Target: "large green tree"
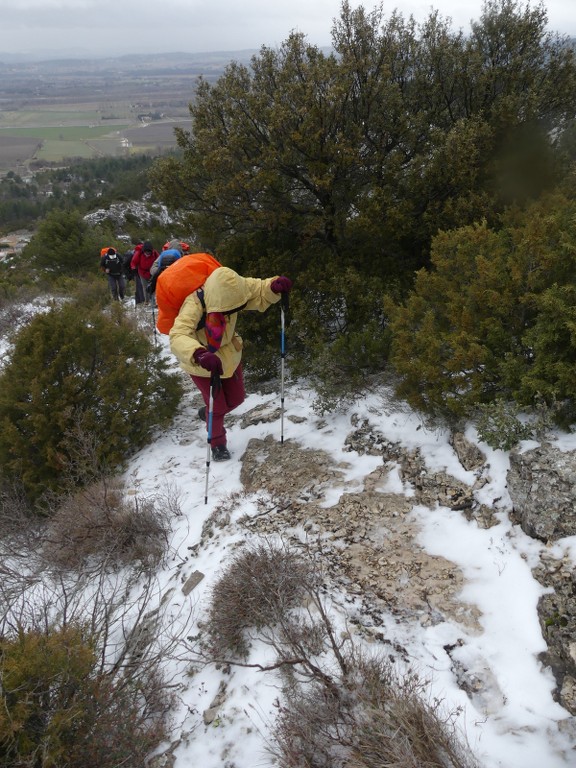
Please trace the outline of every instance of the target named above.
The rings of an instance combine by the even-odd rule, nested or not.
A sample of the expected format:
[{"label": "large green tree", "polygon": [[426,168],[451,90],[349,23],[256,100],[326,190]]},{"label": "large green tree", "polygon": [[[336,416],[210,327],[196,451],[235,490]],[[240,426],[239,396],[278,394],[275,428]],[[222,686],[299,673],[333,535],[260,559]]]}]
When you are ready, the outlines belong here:
[{"label": "large green tree", "polygon": [[259,244],[278,253],[290,249],[293,269],[300,269],[318,256],[383,278],[424,263],[431,238],[438,230],[469,223],[495,211],[525,189],[525,160],[530,157],[531,190],[552,177],[550,158],[550,130],[560,129],[576,110],[576,68],[572,46],[546,30],[547,16],[543,6],[532,9],[513,0],[488,0],[469,37],[455,31],[434,11],[421,26],[395,12],[386,19],[381,8],[369,13],[344,2],[333,28],[334,53],[328,54],[307,43],[303,34],[293,34],[276,50],[263,47],[249,67],[232,63],[214,86],[201,81],[191,108],[192,131],[177,131],[182,157],[159,160],[152,175],[153,186],[165,202],[190,212],[198,227],[222,248],[230,241],[265,233]]},{"label": "large green tree", "polygon": [[332,369],[336,378],[347,379],[349,369],[377,370],[386,358],[386,318],[382,308],[382,294],[406,295],[418,269],[429,266],[431,241],[438,233],[484,221],[495,227],[507,205],[524,206],[557,183],[568,170],[557,147],[559,137],[576,112],[576,62],[571,44],[548,31],[545,7],[530,8],[514,0],[487,0],[469,35],[456,31],[434,11],[422,25],[395,12],[386,18],[381,7],[369,12],[344,2],[332,28],[333,53],[308,44],[304,35],[292,34],[277,50],[263,47],[248,67],[233,63],[214,85],[201,81],[191,108],[192,130],[177,132],[181,155],[158,161],[151,175],[151,186],[164,202],[189,214],[191,227],[216,248],[220,260],[246,274],[288,273],[297,280],[294,302],[293,352],[303,351],[306,361],[325,359],[326,348],[332,350],[331,366],[320,362],[318,371]]}]

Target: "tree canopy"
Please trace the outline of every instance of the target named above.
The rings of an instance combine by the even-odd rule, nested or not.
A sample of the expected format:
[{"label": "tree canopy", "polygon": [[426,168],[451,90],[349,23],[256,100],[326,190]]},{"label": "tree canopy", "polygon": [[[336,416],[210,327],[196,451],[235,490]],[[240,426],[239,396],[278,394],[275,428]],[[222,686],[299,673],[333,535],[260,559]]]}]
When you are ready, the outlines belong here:
[{"label": "tree canopy", "polygon": [[434,240],[432,251],[432,270],[420,270],[413,291],[403,306],[391,306],[392,361],[401,377],[400,393],[421,410],[458,417],[472,413],[478,405],[502,398],[530,406],[541,399],[556,410],[560,421],[568,425],[576,419],[576,290],[576,200],[559,194],[544,196],[521,213],[510,211],[502,217],[502,226],[496,230],[483,223],[440,234]]},{"label": "tree canopy", "polygon": [[523,7],[515,0],[488,0],[469,37],[451,29],[435,10],[421,26],[395,12],[385,19],[381,7],[369,13],[344,2],[332,29],[333,53],[308,44],[304,35],[294,33],[277,49],[263,47],[248,67],[233,62],[214,85],[201,81],[191,107],[192,131],[177,130],[182,156],[157,161],[151,183],[163,201],[189,212],[197,228],[220,249],[233,248],[240,238],[255,239],[273,254],[290,251],[292,269],[299,271],[319,259],[388,279],[426,264],[431,240],[437,231],[467,224],[500,211],[503,205],[527,193],[525,181],[534,194],[555,179],[550,130],[561,129],[576,109],[576,69],[573,50],[566,41],[546,31],[547,16],[543,7]]},{"label": "tree canopy", "polygon": [[479,238],[478,222],[498,230],[502,213],[511,207],[523,208],[560,184],[570,174],[570,143],[576,111],[576,64],[573,46],[566,39],[547,30],[547,14],[542,4],[532,8],[514,0],[487,0],[467,36],[433,10],[421,25],[395,11],[386,18],[381,6],[370,12],[344,2],[332,29],[332,50],[328,52],[308,43],[304,34],[294,33],[276,49],[263,47],[247,66],[232,62],[216,84],[201,81],[190,109],[193,129],[176,131],[181,155],[160,159],[153,166],[149,183],[161,200],[188,216],[191,229],[216,251],[220,260],[244,274],[287,273],[296,280],[291,348],[295,366],[340,380],[383,368],[388,352],[389,335],[384,295],[400,301],[407,297],[419,268],[429,269],[432,244],[438,233],[471,227]]}]

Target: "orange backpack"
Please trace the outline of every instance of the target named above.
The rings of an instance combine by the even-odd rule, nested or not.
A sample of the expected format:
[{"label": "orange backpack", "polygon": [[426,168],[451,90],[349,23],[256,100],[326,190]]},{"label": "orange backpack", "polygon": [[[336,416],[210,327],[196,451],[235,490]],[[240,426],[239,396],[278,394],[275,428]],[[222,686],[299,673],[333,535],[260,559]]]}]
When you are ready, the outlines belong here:
[{"label": "orange backpack", "polygon": [[194,253],[185,255],[173,263],[158,275],[155,293],[158,312],[156,327],[162,334],[169,334],[173,324],[185,299],[192,293],[203,285],[207,277],[216,269],[222,266],[210,253]]}]

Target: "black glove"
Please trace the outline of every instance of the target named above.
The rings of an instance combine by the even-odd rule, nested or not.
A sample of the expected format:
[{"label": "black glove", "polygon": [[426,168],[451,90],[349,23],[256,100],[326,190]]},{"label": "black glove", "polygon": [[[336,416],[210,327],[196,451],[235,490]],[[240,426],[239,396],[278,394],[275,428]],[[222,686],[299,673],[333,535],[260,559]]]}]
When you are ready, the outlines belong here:
[{"label": "black glove", "polygon": [[193,357],[194,361],[203,368],[210,372],[219,376],[223,373],[222,363],[219,357],[214,353],[202,348],[200,348],[194,352]]}]

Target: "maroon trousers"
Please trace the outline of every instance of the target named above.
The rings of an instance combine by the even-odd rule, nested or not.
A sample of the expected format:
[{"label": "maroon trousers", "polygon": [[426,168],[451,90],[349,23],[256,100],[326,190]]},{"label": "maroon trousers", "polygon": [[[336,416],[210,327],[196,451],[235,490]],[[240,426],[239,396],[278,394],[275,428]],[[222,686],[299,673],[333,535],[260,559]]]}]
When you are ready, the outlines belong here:
[{"label": "maroon trousers", "polygon": [[[241,363],[230,378],[221,378],[221,387],[218,393],[213,393],[213,405],[211,446],[217,446],[226,445],[226,431],[224,425],[224,416],[244,402],[245,396],[242,368]],[[203,377],[191,375],[193,381],[200,391],[206,405],[206,418],[208,429],[209,407],[209,401],[211,381],[210,377]]]}]

